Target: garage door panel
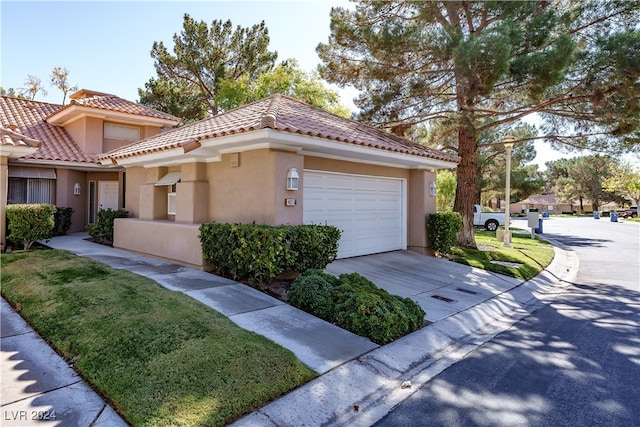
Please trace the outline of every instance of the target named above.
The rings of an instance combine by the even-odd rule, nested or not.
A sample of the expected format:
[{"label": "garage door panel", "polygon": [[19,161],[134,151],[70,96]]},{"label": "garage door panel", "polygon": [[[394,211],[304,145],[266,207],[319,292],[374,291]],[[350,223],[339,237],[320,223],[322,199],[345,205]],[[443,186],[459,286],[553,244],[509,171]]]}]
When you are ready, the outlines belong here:
[{"label": "garage door panel", "polygon": [[324,181],[322,176],[314,175],[306,176],[305,174],[304,179],[304,187],[305,189],[310,188],[314,188],[321,189],[324,187],[323,182]]},{"label": "garage door panel", "polygon": [[358,191],[373,192],[377,192],[379,188],[379,184],[378,184],[377,180],[370,179],[356,178],[353,185],[354,189]]},{"label": "garage door panel", "polygon": [[388,181],[381,181],[379,184],[379,191],[382,192],[389,192],[396,193],[401,191],[401,182],[396,180],[397,181],[392,181],[386,180]]},{"label": "garage door panel", "polygon": [[360,218],[356,221],[354,221],[354,225],[353,229],[360,232],[365,231],[367,232],[374,229],[377,229],[378,225],[378,219],[374,217],[375,218]]},{"label": "garage door panel", "polygon": [[327,176],[325,179],[325,185],[327,189],[333,189],[340,190],[338,189],[349,190],[353,190],[353,184],[352,180],[347,177],[333,176]]},{"label": "garage door panel", "polygon": [[378,201],[378,209],[382,211],[397,211],[401,209],[401,204],[400,200],[394,199],[383,199]]},{"label": "garage door panel", "polygon": [[346,196],[339,197],[327,197],[326,200],[325,209],[327,213],[349,212],[353,212],[353,200]]},{"label": "garage door panel", "polygon": [[373,211],[377,210],[379,201],[374,197],[370,197],[368,198],[357,198],[354,202],[354,209],[357,211]]},{"label": "garage door panel", "polygon": [[309,171],[304,171],[304,205],[303,214],[305,223],[328,224],[336,226],[343,233],[339,245],[338,257],[341,258],[406,248],[406,229],[405,194],[402,180],[396,178],[370,177]]}]

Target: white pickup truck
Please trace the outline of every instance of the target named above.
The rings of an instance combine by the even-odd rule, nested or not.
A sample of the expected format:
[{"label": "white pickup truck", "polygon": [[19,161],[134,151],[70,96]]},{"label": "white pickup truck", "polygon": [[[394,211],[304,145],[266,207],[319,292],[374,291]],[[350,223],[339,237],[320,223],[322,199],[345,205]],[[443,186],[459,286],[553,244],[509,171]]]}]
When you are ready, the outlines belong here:
[{"label": "white pickup truck", "polygon": [[496,231],[499,225],[504,225],[505,214],[498,212],[482,212],[482,209],[480,205],[474,205],[474,226],[482,226],[488,231]]}]

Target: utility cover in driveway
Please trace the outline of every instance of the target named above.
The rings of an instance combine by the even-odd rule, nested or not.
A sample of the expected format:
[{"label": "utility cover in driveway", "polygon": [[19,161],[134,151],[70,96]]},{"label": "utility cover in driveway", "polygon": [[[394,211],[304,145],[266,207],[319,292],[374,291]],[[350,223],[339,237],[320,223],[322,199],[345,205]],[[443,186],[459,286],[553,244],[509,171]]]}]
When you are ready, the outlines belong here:
[{"label": "utility cover in driveway", "polygon": [[338,258],[343,258],[402,249],[406,249],[406,218],[404,181],[396,178],[376,177],[313,171],[304,170],[304,223],[325,224],[334,225],[343,232],[339,245]]}]

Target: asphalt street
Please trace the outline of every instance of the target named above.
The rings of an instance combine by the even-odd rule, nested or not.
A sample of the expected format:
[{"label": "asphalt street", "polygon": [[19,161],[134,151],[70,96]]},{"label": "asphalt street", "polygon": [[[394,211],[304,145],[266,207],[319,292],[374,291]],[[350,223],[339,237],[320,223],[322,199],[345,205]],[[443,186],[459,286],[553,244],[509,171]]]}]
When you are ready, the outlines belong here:
[{"label": "asphalt street", "polygon": [[554,302],[518,323],[479,348],[423,386],[375,425],[384,426],[640,426],[640,287],[640,224],[610,222],[608,217],[597,220],[590,218],[552,219],[544,222],[545,236],[557,240],[576,252],[580,260],[578,278]]}]

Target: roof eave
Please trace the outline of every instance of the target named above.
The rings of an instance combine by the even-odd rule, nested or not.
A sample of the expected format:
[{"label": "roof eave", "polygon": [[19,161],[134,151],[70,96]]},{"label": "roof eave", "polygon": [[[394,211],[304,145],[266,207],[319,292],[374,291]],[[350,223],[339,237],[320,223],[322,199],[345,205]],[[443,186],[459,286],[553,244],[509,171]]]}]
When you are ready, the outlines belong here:
[{"label": "roof eave", "polygon": [[39,147],[22,146],[0,145],[0,156],[4,157],[8,157],[10,159],[15,159],[31,155],[38,151]]},{"label": "roof eave", "polygon": [[127,113],[92,107],[70,104],[70,105],[58,111],[47,117],[46,121],[51,124],[61,126],[65,126],[74,121],[84,117],[94,117],[103,119],[157,127],[173,127],[180,123],[179,119],[173,120],[148,116],[132,113]]},{"label": "roof eave", "polygon": [[272,148],[288,150],[311,156],[330,158],[409,169],[449,169],[457,166],[457,162],[449,160],[411,154],[341,142],[313,136],[295,134],[269,129],[262,129],[244,133],[206,139],[199,141],[200,147],[187,150],[186,146],[168,148],[160,151],[123,155],[114,154],[100,157],[99,161],[104,164],[116,163],[123,166],[143,166],[147,167],[176,165],[183,163],[199,161],[210,162],[220,160],[222,154],[268,148]]}]

